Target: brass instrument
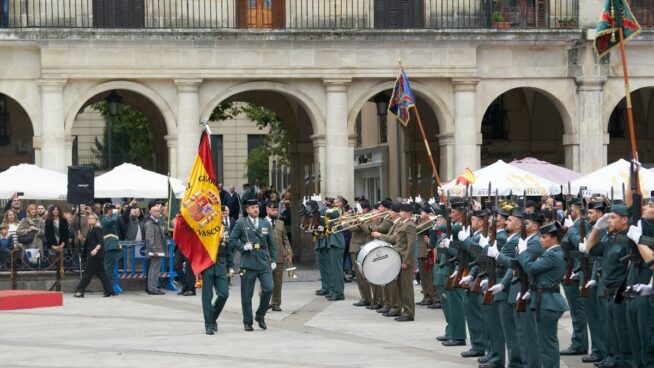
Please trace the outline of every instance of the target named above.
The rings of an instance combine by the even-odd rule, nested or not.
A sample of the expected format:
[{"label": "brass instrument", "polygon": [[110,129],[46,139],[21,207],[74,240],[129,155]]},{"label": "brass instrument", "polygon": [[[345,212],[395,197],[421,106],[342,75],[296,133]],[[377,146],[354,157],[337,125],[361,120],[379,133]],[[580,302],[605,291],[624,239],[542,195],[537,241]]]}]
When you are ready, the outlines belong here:
[{"label": "brass instrument", "polygon": [[434,225],[434,223],[438,221],[438,220],[443,217],[439,215],[429,215],[429,219],[422,222],[416,226],[416,234],[419,234],[428,230]]},{"label": "brass instrument", "polygon": [[285,257],[287,262],[288,266],[285,270],[287,271],[287,274],[290,279],[296,279],[298,275],[295,275],[295,270],[297,269],[293,264],[293,259],[292,261],[293,256],[292,253],[287,252]]},{"label": "brass instrument", "polygon": [[359,214],[359,215],[343,221],[342,223],[334,225],[332,229],[331,233],[338,233],[353,228],[358,225],[377,219],[381,217],[384,218],[390,214],[387,212],[380,212],[379,210],[375,210],[369,212],[365,214]]}]

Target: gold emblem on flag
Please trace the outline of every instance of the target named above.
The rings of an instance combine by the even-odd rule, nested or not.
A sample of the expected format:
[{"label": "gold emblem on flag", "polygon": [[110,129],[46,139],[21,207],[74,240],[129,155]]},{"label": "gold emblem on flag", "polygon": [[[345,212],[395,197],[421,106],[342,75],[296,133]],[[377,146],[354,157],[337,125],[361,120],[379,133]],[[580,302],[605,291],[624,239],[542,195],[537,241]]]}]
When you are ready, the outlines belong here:
[{"label": "gold emblem on flag", "polygon": [[203,227],[216,217],[219,213],[214,210],[214,206],[219,205],[220,203],[218,194],[211,190],[207,191],[201,190],[190,196],[187,200],[182,203],[182,206],[188,210],[188,213],[194,221],[198,222],[200,227]]}]

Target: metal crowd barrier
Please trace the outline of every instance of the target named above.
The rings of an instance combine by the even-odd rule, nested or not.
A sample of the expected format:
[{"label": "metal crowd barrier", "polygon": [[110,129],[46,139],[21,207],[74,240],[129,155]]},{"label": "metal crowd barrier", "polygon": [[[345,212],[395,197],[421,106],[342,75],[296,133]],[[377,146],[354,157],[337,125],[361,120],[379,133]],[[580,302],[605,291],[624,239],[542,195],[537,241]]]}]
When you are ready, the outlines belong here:
[{"label": "metal crowd barrier", "polygon": [[[147,263],[148,259],[145,250],[145,241],[120,241],[122,252],[123,267],[119,268],[119,262],[117,262],[114,270],[113,277],[114,292],[119,293],[123,292],[120,283],[120,279],[145,279],[147,276]],[[168,290],[177,291],[173,281],[177,274],[173,268],[175,243],[170,239],[168,242],[168,255],[162,263],[159,277],[169,279],[164,287]],[[140,271],[137,267],[138,262],[140,265]]]}]

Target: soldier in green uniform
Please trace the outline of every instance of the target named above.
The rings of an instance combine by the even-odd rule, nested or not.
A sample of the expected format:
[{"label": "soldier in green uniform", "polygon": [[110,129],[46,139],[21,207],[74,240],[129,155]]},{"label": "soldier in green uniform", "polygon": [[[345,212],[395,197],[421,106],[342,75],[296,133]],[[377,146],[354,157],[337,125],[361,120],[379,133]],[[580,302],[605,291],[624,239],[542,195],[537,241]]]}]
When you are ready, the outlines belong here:
[{"label": "soldier in green uniform", "polygon": [[[383,300],[384,304],[382,308],[381,308],[376,311],[386,317],[396,317],[400,316],[401,308],[401,303],[398,286],[396,282],[391,282],[388,284],[383,286]],[[402,209],[402,204],[398,203],[393,203],[390,207],[390,211],[388,219],[392,221],[392,224],[387,233],[383,234],[379,231],[372,231],[371,236],[376,239],[380,239],[383,235],[386,237],[390,237],[396,234],[399,229],[400,221],[401,223],[400,213]]]},{"label": "soldier in green uniform", "polygon": [[[364,226],[363,229],[368,236],[366,243],[373,240],[371,233],[375,231],[384,234],[388,233],[393,224],[393,221],[389,219],[388,214],[392,203],[389,199],[384,199],[378,203],[377,208],[381,213],[386,213],[386,216],[381,216],[378,218],[373,220],[368,226]],[[365,308],[377,311],[383,309],[384,303],[383,287],[379,285],[371,285],[372,293],[372,304]]]},{"label": "soldier in green uniform", "polygon": [[326,224],[325,219],[325,214],[328,206],[331,207],[332,198],[326,198],[324,204],[326,205],[319,209],[316,201],[314,210],[319,211],[319,219],[318,226],[313,230],[314,248],[316,254],[321,281],[321,289],[316,290],[315,294],[321,296],[325,296],[329,294],[331,289],[331,280],[329,272],[329,251],[325,229]]},{"label": "soldier in green uniform", "polygon": [[[509,295],[510,288],[515,287],[511,285],[512,274],[512,270],[504,264],[496,262],[496,276],[503,279],[489,289],[493,294],[493,303],[497,306],[498,312],[507,352],[508,354],[509,368],[520,368],[523,366],[518,339],[516,324],[514,317],[515,306],[516,302],[515,297],[510,300]],[[497,225],[497,236],[495,245],[487,249],[487,256],[498,258],[500,252],[507,258],[515,257],[518,240],[520,236],[521,218],[522,214],[521,209],[517,208],[506,207],[498,209],[496,217]]]},{"label": "soldier in green uniform", "polygon": [[[350,255],[352,262],[352,267],[355,274],[360,296],[359,302],[353,303],[354,306],[368,306],[372,304],[372,297],[371,286],[359,269],[356,261],[359,250],[365,245],[368,235],[364,229],[369,225],[360,223],[350,229],[351,233],[351,238],[349,248]],[[364,199],[359,202],[361,209],[361,216],[370,212],[370,203]]]},{"label": "soldier in green uniform", "polygon": [[272,271],[273,283],[273,291],[269,308],[273,311],[281,311],[282,295],[282,286],[284,270],[284,263],[289,257],[292,258],[293,254],[285,227],[285,223],[282,219],[278,218],[278,203],[273,201],[267,201],[266,206],[267,215],[266,220],[272,225],[276,254],[276,259],[270,259],[278,266]]},{"label": "soldier in green uniform", "polygon": [[[627,367],[633,367],[633,355],[629,341],[625,303],[616,303],[615,298],[616,294],[625,281],[627,274],[627,264],[619,260],[626,256],[630,240],[627,236],[629,225],[629,217],[627,207],[621,204],[611,206],[611,212],[598,219],[591,232],[586,243],[580,243],[579,250],[585,252],[594,257],[601,257],[601,263],[602,275],[600,281],[604,286],[603,297],[606,301],[607,305],[608,344],[611,355],[616,357],[615,365],[610,362],[604,363],[602,367],[612,366]],[[599,238],[603,229],[608,229],[608,236],[604,239]]]},{"label": "soldier in green uniform", "polygon": [[[233,249],[229,242],[229,229],[223,226],[223,232],[221,241],[217,251],[215,263],[202,272],[202,293],[201,297],[202,301],[202,306],[206,335],[212,335],[218,331],[217,320],[229,296],[228,276],[233,273]],[[213,303],[214,290],[217,297]]]},{"label": "soldier in green uniform", "polygon": [[116,280],[114,274],[116,264],[120,257],[121,253],[119,242],[118,220],[119,216],[112,203],[106,203],[103,207],[103,215],[101,219],[101,225],[103,233],[103,246],[105,251],[104,264],[105,271],[107,275],[112,282],[112,286],[115,293],[121,293],[122,289],[116,284]]},{"label": "soldier in green uniform", "polygon": [[[344,300],[344,284],[343,263],[343,259],[345,248],[345,240],[342,233],[330,233],[327,238],[329,250],[329,272],[331,283],[333,289],[327,296],[327,300],[332,301]],[[327,210],[325,217],[327,221],[332,220],[331,223],[336,223],[336,221],[342,215],[344,207],[347,203],[347,200],[343,197],[339,195],[334,200],[334,208]]]},{"label": "soldier in green uniform", "polygon": [[[421,291],[423,295],[423,299],[415,304],[417,305],[428,306],[435,304],[437,301],[436,293],[434,283],[434,269],[433,259],[429,255],[428,249],[429,241],[429,235],[427,234],[418,238],[418,247],[417,251],[418,255],[418,262],[420,277]],[[421,206],[421,221],[429,221],[429,216],[435,213],[433,209],[428,203],[424,202]]]},{"label": "soldier in green uniform", "polygon": [[560,226],[557,222],[553,223],[540,227],[540,242],[544,250],[539,256],[535,257],[528,251],[528,243],[523,241],[518,244],[520,264],[529,275],[532,286],[530,290],[531,295],[529,307],[534,312],[536,317],[538,345],[543,368],[560,368],[559,347],[557,332],[558,322],[564,311],[568,310],[567,306],[563,297],[560,293],[560,280],[565,276],[565,264],[560,246],[562,235]]},{"label": "soldier in green uniform", "polygon": [[[569,306],[573,329],[571,340],[571,345],[567,348],[560,351],[560,355],[582,355],[587,354],[588,348],[588,335],[585,305],[583,298],[579,295],[580,285],[580,280],[579,273],[575,273],[571,285],[563,285],[564,292]],[[583,198],[574,198],[571,203],[569,211],[570,218],[566,220],[565,225],[567,232],[562,241],[562,246],[569,247],[574,250],[578,249],[578,245],[582,240],[580,237],[580,226],[586,226],[586,231],[590,231],[588,222],[581,223],[582,214],[584,202]],[[575,260],[575,270],[578,269],[579,262]]]},{"label": "soldier in green uniform", "polygon": [[240,264],[241,270],[241,299],[244,327],[245,331],[252,331],[252,300],[256,280],[259,279],[261,290],[260,302],[257,310],[255,319],[258,323],[259,327],[265,330],[267,327],[264,320],[273,290],[271,271],[277,267],[275,262],[270,263],[269,260],[276,260],[276,251],[271,224],[266,220],[259,217],[259,204],[254,198],[246,202],[248,216],[238,219],[230,235],[229,244],[241,252]]}]

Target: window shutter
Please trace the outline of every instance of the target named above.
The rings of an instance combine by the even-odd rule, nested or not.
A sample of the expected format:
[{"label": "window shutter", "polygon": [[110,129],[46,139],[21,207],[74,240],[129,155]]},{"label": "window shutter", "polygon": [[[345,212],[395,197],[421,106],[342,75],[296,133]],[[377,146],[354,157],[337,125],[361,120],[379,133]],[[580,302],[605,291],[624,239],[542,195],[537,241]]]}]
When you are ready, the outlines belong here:
[{"label": "window shutter", "polygon": [[237,27],[240,28],[247,28],[247,0],[238,0],[237,7],[238,18]]},{"label": "window shutter", "polygon": [[273,0],[273,28],[280,29],[285,28],[285,0]]},{"label": "window shutter", "polygon": [[374,23],[375,28],[382,29],[386,28],[385,25],[385,1],[387,0],[375,0],[375,4]]}]

